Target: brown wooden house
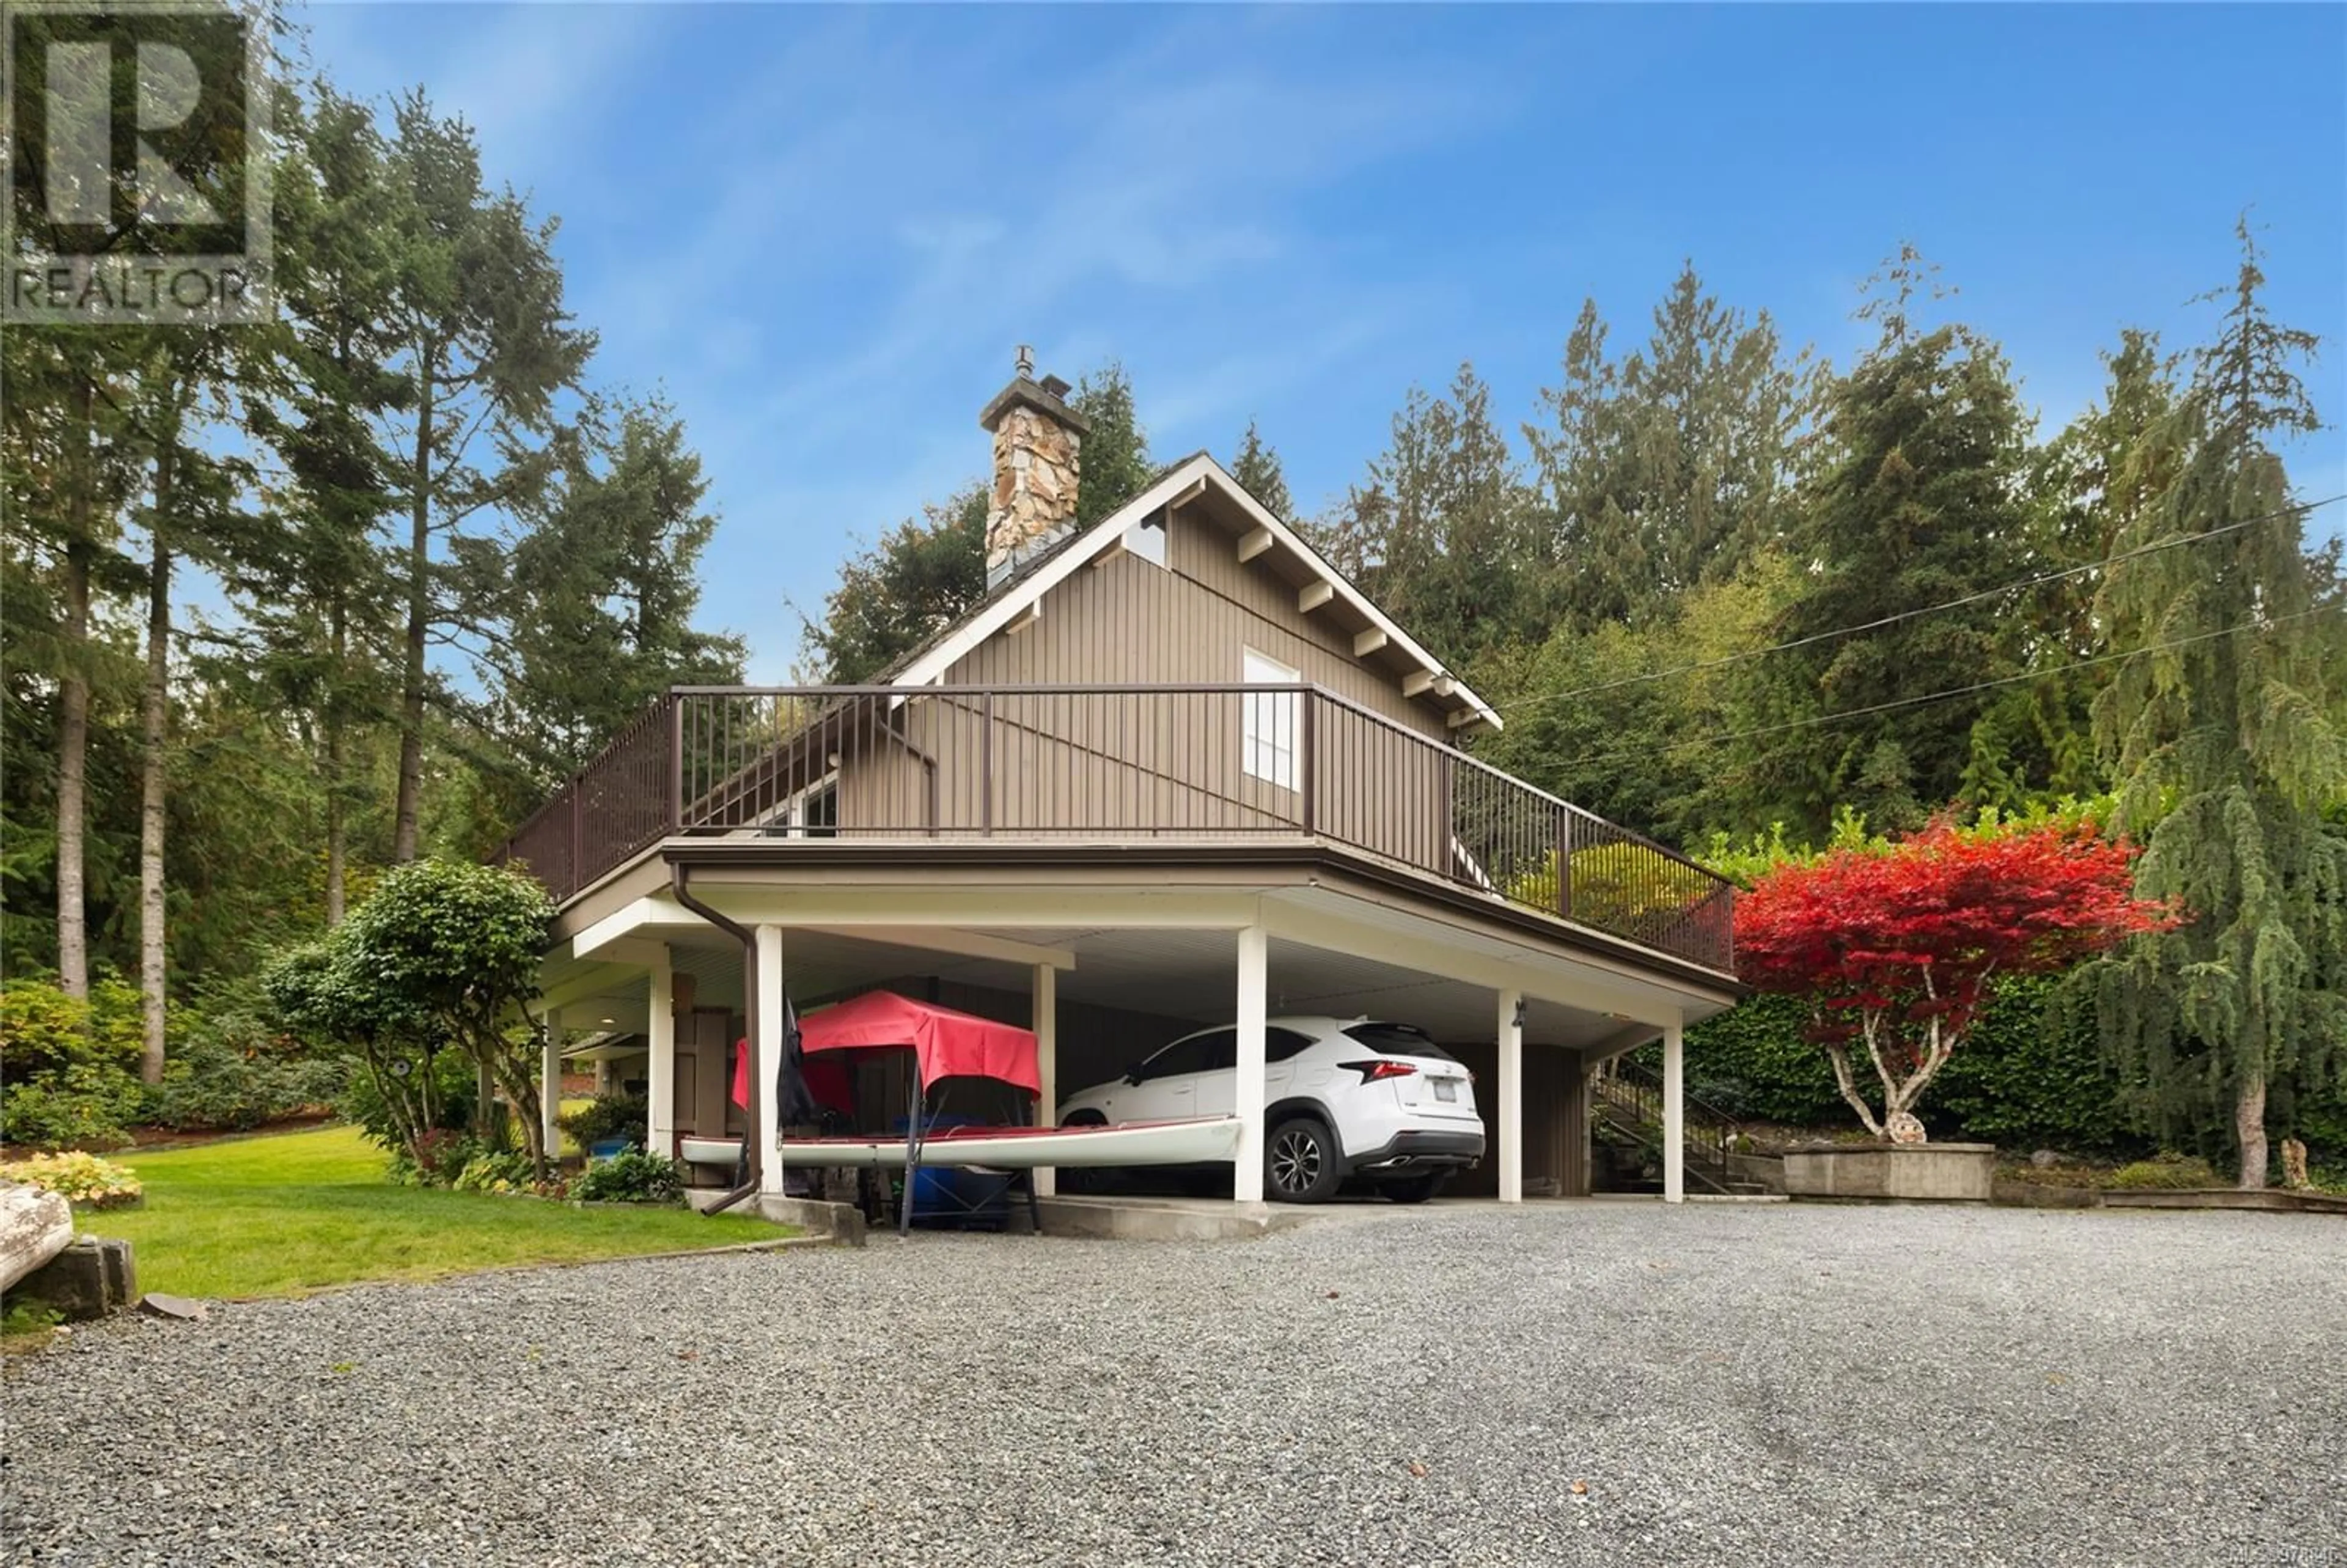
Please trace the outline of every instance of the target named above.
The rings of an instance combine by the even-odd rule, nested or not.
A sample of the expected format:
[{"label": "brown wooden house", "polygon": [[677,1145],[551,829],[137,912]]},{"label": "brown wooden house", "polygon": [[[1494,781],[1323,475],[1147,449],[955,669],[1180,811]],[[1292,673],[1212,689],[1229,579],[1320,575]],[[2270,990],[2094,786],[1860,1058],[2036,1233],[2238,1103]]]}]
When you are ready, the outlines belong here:
[{"label": "brown wooden house", "polygon": [[[980,417],[995,446],[987,596],[973,612],[874,683],[861,687],[677,689],[638,718],[521,829],[506,851],[547,881],[562,907],[543,983],[555,1042],[585,1031],[648,1081],[655,1145],[726,1131],[725,1047],[746,1031],[765,1067],[779,1050],[784,994],[801,1009],[879,984],[1031,1027],[1042,1041],[1046,1095],[1103,1080],[1189,1029],[1235,1022],[1241,1111],[1260,1101],[1266,1016],[1366,1013],[1424,1026],[1477,1068],[1491,1150],[1480,1182],[1501,1199],[1587,1191],[1583,1091],[1589,1065],[1659,1038],[1665,1043],[1665,1122],[1677,1114],[1681,1029],[1734,1002],[1730,887],[1685,859],[1478,761],[1466,743],[1502,718],[1203,452],[1174,465],[1122,509],[1084,530],[1072,521],[1084,422],[1024,364]],[[1242,1140],[1235,1199],[1261,1199],[1259,1115]],[[1681,1193],[1677,1139],[1665,1136],[1667,1195]],[[754,1137],[780,1137],[769,1107]]]}]

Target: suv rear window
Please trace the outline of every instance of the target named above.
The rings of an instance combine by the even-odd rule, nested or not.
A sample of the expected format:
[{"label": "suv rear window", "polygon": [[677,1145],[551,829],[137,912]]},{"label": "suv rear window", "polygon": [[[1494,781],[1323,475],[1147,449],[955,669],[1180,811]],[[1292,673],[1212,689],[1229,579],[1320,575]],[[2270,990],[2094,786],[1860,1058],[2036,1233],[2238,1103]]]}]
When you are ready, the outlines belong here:
[{"label": "suv rear window", "polygon": [[1370,1021],[1346,1027],[1342,1032],[1348,1037],[1379,1053],[1450,1061],[1457,1060],[1422,1030],[1411,1026],[1389,1022]]}]

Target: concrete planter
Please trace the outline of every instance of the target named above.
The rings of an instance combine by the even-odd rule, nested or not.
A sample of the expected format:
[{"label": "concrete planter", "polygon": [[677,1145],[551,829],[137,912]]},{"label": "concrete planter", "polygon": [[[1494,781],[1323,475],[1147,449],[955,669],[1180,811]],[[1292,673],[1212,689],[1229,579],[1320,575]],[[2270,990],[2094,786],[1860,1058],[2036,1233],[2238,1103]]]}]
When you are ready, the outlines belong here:
[{"label": "concrete planter", "polygon": [[1996,1146],[1974,1143],[1901,1144],[1870,1144],[1789,1152],[1784,1157],[1786,1191],[1794,1197],[1987,1202],[1992,1196]]}]

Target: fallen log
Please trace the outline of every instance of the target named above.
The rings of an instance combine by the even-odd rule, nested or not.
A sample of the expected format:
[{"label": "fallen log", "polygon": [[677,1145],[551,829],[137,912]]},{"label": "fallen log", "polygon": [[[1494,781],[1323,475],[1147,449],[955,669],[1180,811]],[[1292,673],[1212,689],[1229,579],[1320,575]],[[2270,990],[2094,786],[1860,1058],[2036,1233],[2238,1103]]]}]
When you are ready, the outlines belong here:
[{"label": "fallen log", "polygon": [[64,1197],[31,1185],[0,1184],[0,1291],[15,1286],[23,1276],[49,1261],[69,1245],[74,1228],[70,1205]]}]

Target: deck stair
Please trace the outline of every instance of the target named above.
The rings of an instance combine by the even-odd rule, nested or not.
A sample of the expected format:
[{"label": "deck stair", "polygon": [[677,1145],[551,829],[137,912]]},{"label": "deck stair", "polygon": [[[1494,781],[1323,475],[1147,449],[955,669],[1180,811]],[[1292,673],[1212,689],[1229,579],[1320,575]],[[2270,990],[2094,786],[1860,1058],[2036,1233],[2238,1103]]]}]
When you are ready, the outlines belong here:
[{"label": "deck stair", "polygon": [[[1663,1147],[1663,1086],[1658,1073],[1627,1058],[1616,1058],[1591,1076],[1589,1099],[1593,1135],[1600,1140],[1641,1151],[1658,1160]],[[1684,1171],[1689,1188],[1723,1195],[1755,1195],[1768,1191],[1762,1184],[1737,1178],[1730,1157],[1738,1126],[1732,1117],[1689,1094],[1683,1099]]]}]

